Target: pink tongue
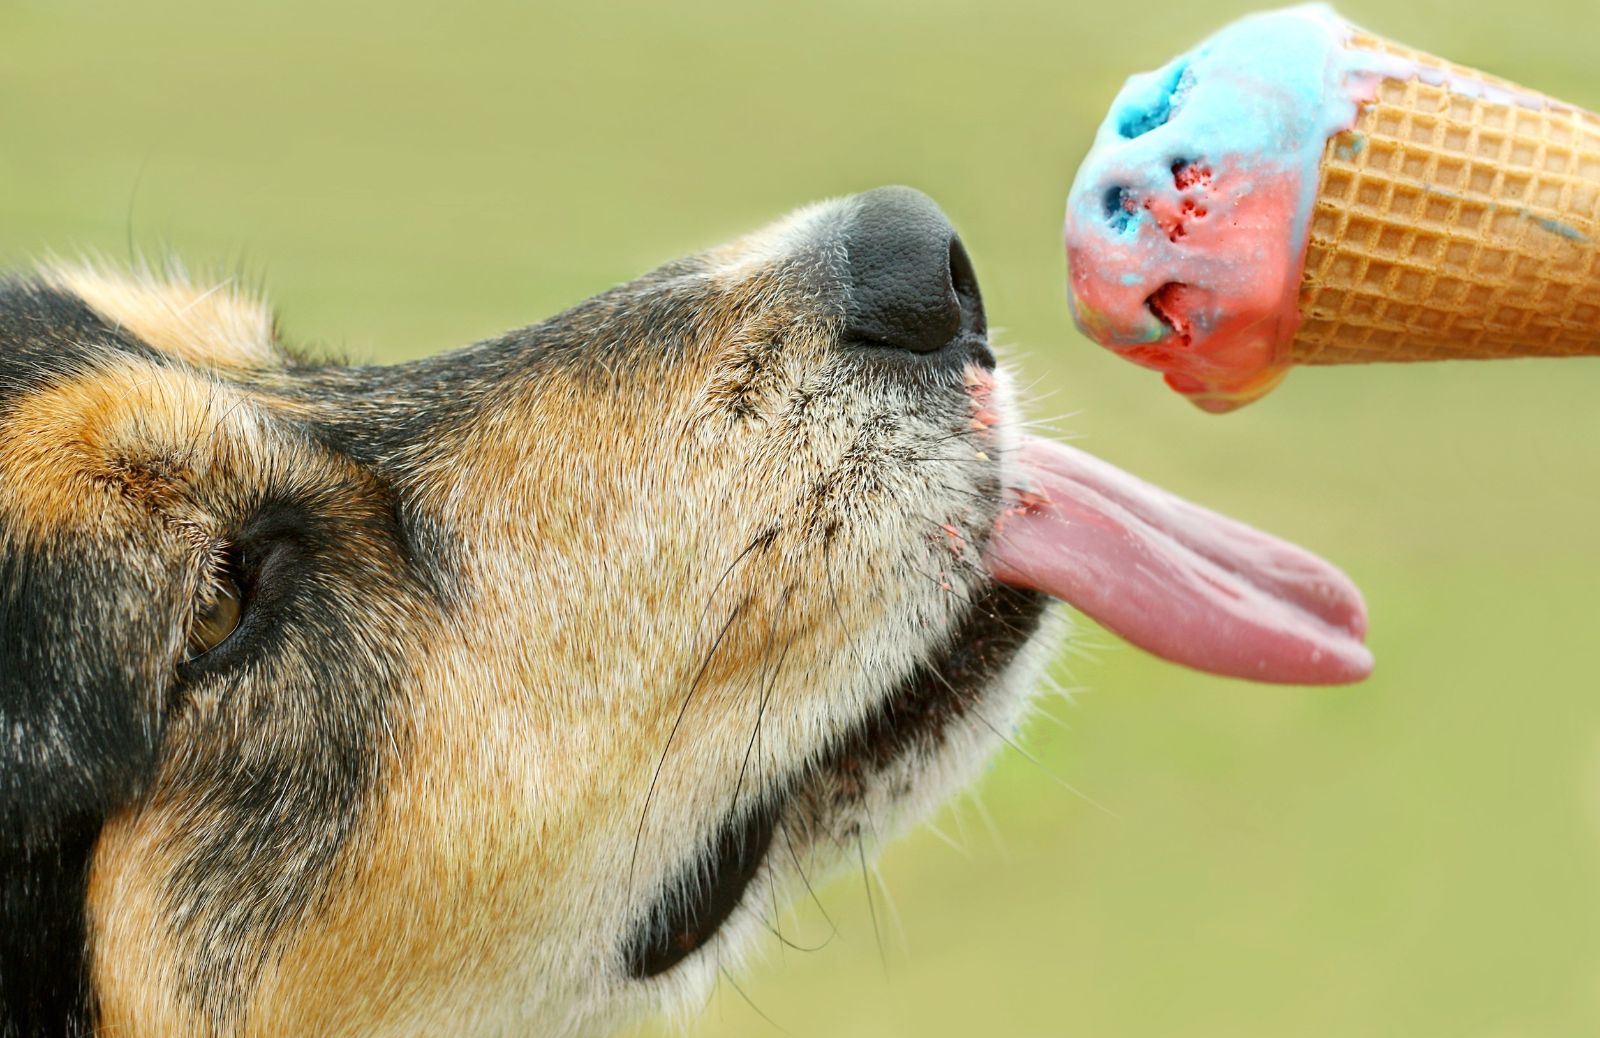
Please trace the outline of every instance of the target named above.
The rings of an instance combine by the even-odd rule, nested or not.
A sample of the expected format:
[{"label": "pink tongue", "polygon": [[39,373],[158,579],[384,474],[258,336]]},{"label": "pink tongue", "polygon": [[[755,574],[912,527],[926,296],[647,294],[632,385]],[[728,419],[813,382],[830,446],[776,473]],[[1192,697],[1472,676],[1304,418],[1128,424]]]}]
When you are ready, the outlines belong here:
[{"label": "pink tongue", "polygon": [[1277,683],[1334,684],[1359,680],[1369,674],[1374,661],[1362,641],[1366,630],[1365,607],[1357,589],[1339,570],[1301,549],[1175,497],[1078,450],[1029,436],[1020,448],[1020,501],[999,520],[986,553],[989,570],[1002,583],[1038,590],[1067,601],[1133,643],[1164,658],[1212,673]]}]

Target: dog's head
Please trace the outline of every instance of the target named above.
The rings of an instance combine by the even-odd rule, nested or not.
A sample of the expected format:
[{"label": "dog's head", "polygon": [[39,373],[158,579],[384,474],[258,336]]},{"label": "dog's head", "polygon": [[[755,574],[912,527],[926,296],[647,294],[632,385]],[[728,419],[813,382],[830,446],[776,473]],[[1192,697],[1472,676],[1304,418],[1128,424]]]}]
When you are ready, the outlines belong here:
[{"label": "dog's head", "polygon": [[[469,1033],[533,1019],[545,1034],[589,1029],[707,982],[719,953],[753,928],[768,885],[859,852],[966,777],[997,733],[1014,725],[1046,599],[992,582],[977,555],[1000,510],[1010,402],[986,340],[983,308],[967,255],[937,207],[912,191],[888,190],[806,210],[752,237],[661,269],[537,326],[433,360],[381,370],[310,365],[282,347],[262,310],[230,290],[72,270],[0,289],[0,681],[7,911],[38,935],[6,938],[5,998],[45,1015],[91,995],[102,1026],[132,1033]],[[29,877],[52,888],[27,906]]]},{"label": "dog's head", "polygon": [[[438,358],[382,369],[313,364],[281,345],[264,310],[228,288],[72,269],[0,286],[0,999],[19,1034],[89,1022],[120,1034],[589,1033],[704,990],[721,960],[756,931],[770,892],[863,853],[967,779],[1017,718],[1039,668],[1048,599],[1072,581],[1026,567],[1030,545],[1082,557],[1083,543],[1029,533],[1040,498],[1016,492],[1022,448],[1005,375],[996,371],[971,263],[943,214],[921,194],[895,188],[806,209],[753,236],[658,270],[536,326]],[[1145,491],[1053,457],[1037,468],[1058,501],[1104,490],[1083,531],[1126,531]],[[1167,615],[1107,573],[1076,569],[1086,595],[1167,636]],[[1142,575],[1167,556],[1133,559],[1089,546]],[[1009,519],[1016,541],[997,553],[995,529]],[[1227,550],[1184,542],[1205,561]]]}]

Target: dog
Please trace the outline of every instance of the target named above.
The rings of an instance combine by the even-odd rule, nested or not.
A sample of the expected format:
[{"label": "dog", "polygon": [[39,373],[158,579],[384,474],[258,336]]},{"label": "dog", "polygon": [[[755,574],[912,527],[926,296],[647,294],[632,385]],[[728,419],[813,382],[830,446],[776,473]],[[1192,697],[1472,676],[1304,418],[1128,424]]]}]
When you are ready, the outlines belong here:
[{"label": "dog", "polygon": [[[1136,641],[1199,666],[1298,680],[1342,680],[1359,667],[1359,612],[1329,574],[1246,530],[1187,518],[1189,568],[1249,555],[1261,588],[1322,626],[1291,646],[1333,653],[1340,671],[1284,654],[1241,613],[1174,647],[1167,610],[1120,594],[1136,566],[1094,537],[1146,523],[1179,530],[1165,498],[1021,433],[1009,377],[996,363],[970,258],[939,207],[910,189],[885,189],[810,207],[746,238],[664,267],[536,325],[447,354],[386,368],[321,363],[285,345],[269,309],[247,293],[174,275],[56,266],[0,284],[0,1035],[597,1035],[698,998],[762,928],[761,910],[795,881],[865,855],[971,781],[1002,736],[1015,729],[1065,627],[1053,598],[1078,598]],[[1075,564],[1099,552],[1111,561],[1101,576]],[[1073,564],[1031,566],[1045,547]],[[1059,531],[1092,527],[1087,547]]]}]

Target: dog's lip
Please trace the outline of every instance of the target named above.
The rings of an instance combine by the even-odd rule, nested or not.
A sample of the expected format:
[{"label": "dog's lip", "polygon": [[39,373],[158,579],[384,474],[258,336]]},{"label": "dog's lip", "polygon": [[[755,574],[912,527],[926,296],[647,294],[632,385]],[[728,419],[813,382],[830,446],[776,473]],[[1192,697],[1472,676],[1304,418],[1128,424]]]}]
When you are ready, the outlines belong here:
[{"label": "dog's lip", "polygon": [[1307,551],[1171,495],[1076,449],[1034,437],[1024,437],[1012,475],[1022,484],[988,540],[986,561],[992,574],[1003,582],[1042,591],[1073,604],[1135,644],[1165,658],[1209,672],[1267,682],[1330,685],[1360,680],[1369,674],[1374,660],[1365,645],[1366,611],[1360,593],[1343,573]]},{"label": "dog's lip", "polygon": [[630,976],[645,980],[669,971],[707,943],[735,911],[768,858],[778,829],[789,855],[799,855],[814,821],[828,819],[867,796],[867,782],[902,759],[917,745],[934,746],[952,721],[966,714],[993,686],[1038,628],[1050,602],[1045,595],[989,581],[975,591],[951,634],[875,702],[869,713],[763,791],[753,803],[729,809],[700,849],[657,893],[624,942],[624,960]]},{"label": "dog's lip", "polygon": [[668,971],[699,949],[717,932],[741,902],[744,895],[765,860],[787,796],[780,792],[769,793],[740,812],[729,812],[695,861],[661,892],[627,942],[624,956],[629,976],[645,980]]}]

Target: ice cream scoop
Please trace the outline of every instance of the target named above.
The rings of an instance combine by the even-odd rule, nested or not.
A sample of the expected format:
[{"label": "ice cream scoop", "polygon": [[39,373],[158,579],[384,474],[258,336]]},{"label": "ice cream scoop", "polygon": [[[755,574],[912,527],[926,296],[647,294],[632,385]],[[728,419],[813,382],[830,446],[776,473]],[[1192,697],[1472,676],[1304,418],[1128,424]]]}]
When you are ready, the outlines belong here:
[{"label": "ice cream scoop", "polygon": [[1118,96],[1073,184],[1066,219],[1070,303],[1084,333],[1122,356],[1163,373],[1168,384],[1207,411],[1228,411],[1265,395],[1297,364],[1600,353],[1600,116],[1367,34],[1319,4],[1242,18],[1156,72],[1133,76]]}]

